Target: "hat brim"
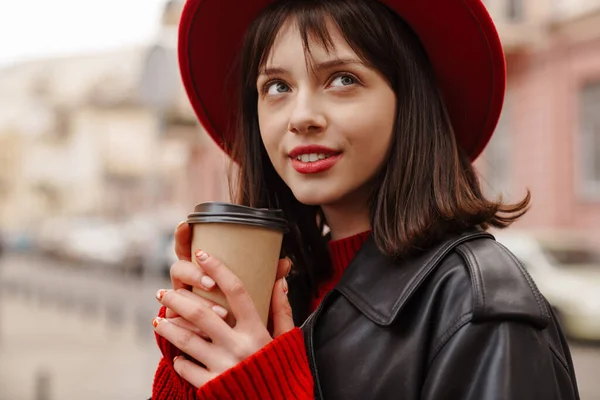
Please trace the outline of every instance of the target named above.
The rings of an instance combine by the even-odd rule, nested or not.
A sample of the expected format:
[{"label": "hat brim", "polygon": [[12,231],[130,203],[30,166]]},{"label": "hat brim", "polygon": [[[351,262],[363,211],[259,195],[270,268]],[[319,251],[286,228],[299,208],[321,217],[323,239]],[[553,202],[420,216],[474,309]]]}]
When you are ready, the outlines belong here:
[{"label": "hat brim", "polygon": [[[473,161],[478,157],[489,141],[497,124],[503,104],[506,82],[506,71],[505,60],[499,36],[489,14],[480,0],[387,0],[383,2],[396,11],[416,33],[427,53],[433,68],[449,114],[458,144]],[[229,77],[247,28],[260,11],[275,0],[188,0],[183,10],[179,28],[178,56],[183,83],[197,117],[208,133],[222,148],[227,149],[234,139],[236,103],[232,94]]]}]

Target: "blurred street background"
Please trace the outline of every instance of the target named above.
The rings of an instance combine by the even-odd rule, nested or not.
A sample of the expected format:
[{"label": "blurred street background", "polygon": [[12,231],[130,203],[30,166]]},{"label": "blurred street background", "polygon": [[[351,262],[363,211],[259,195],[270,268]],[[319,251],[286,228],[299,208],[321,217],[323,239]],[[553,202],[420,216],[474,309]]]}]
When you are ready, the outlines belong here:
[{"label": "blurred street background", "polygon": [[[168,268],[174,262],[172,230],[200,201],[227,201],[226,158],[197,123],[180,82],[176,54],[178,20],[183,0],[105,0],[99,3],[68,0],[0,1],[0,400],[145,399],[150,396],[153,375],[160,356],[150,324],[159,307],[153,296],[158,288],[169,287]],[[532,193],[532,209],[522,220],[497,237],[518,256],[555,309],[571,342],[582,400],[600,400],[600,126],[600,0],[485,0],[501,35],[507,59],[508,89],[502,117],[491,143],[476,163],[488,196],[520,201],[528,188]]]}]

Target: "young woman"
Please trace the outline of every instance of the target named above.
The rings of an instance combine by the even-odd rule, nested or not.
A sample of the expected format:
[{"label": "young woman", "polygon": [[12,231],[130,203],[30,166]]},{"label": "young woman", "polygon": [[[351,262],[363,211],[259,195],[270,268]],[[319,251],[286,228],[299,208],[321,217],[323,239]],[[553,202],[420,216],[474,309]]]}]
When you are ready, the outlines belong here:
[{"label": "young woman", "polygon": [[[190,227],[183,223],[176,230],[178,261],[171,269],[173,290],[160,290],[156,296],[164,307],[153,322],[162,354],[153,389],[153,399],[503,399],[577,399],[578,395],[570,352],[551,309],[516,259],[484,230],[490,227],[505,228],[527,211],[529,196],[513,206],[484,198],[472,163],[489,141],[501,110],[505,86],[505,65],[499,38],[481,0],[188,0],[181,20],[179,52],[183,80],[194,109],[209,133],[237,163],[236,201],[242,205],[283,209],[292,231],[285,236],[278,279],[273,290],[271,329],[265,329],[243,285],[219,260],[197,249],[190,253]],[[227,296],[237,323],[233,328],[222,321],[227,312],[188,291],[193,286],[211,290],[217,285]],[[189,262],[194,256],[201,269]]]}]

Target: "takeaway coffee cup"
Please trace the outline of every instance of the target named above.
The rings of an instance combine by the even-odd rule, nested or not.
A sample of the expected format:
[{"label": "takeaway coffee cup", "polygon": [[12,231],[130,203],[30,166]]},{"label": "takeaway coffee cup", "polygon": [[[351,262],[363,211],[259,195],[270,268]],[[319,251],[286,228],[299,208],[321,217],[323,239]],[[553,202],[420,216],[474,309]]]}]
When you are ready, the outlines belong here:
[{"label": "takeaway coffee cup", "polygon": [[[259,209],[227,203],[209,202],[196,205],[193,213],[189,214],[187,221],[192,228],[192,254],[200,249],[217,258],[241,280],[253,301],[265,326],[267,325],[272,292],[274,286],[284,233],[287,231],[287,223],[281,210]],[[193,288],[193,292],[226,308],[229,312],[227,323],[234,324],[233,314],[225,297],[218,287],[210,291],[199,288]],[[196,260],[192,256],[192,261],[196,264]]]}]

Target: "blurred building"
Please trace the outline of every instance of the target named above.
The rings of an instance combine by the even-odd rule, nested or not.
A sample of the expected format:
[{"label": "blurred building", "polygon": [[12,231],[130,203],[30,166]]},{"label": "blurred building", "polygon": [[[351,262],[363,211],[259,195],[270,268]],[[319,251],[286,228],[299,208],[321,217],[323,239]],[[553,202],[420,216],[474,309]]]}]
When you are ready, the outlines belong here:
[{"label": "blurred building", "polygon": [[[176,56],[176,27],[182,7],[182,1],[169,1],[155,42],[142,47],[121,49],[114,52],[28,62],[0,70],[0,227],[6,229],[33,229],[47,217],[96,216],[119,219],[141,214],[170,221],[183,219],[198,201],[226,199],[225,158],[197,123],[179,80]],[[157,108],[148,99],[160,99],[164,104]],[[170,74],[157,79],[148,72]],[[157,64],[152,57],[160,52],[162,57]],[[167,81],[169,86],[153,84]],[[165,92],[157,95],[152,90]]]},{"label": "blurred building", "polygon": [[[24,63],[0,70],[0,229],[32,229],[49,216],[98,216],[122,218],[140,214],[153,218],[164,216],[167,221],[183,218],[198,201],[227,199],[226,158],[197,123],[179,79],[176,63],[176,31],[183,0],[172,0],[167,3],[155,42],[141,47],[116,50],[112,52]],[[490,194],[502,194],[508,200],[518,200],[528,187],[533,193],[533,208],[517,226],[588,231],[600,240],[600,0],[484,0],[497,24],[507,56],[508,90],[502,117],[491,144],[476,164]]]},{"label": "blurred building", "polygon": [[533,208],[517,226],[528,228],[538,228],[586,231],[600,243],[600,0],[485,0],[496,22],[506,51],[508,75],[508,90],[502,117],[495,135],[486,151],[477,164],[491,193],[501,193],[508,201],[522,198],[527,187],[533,192]]}]

